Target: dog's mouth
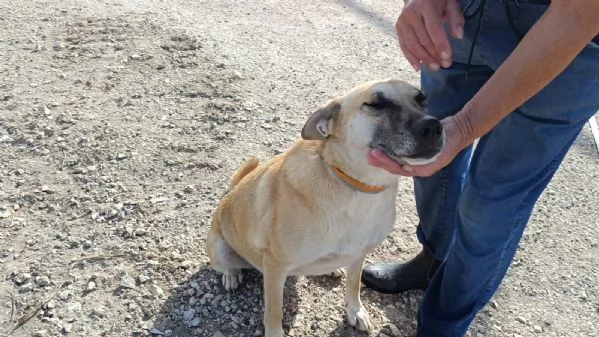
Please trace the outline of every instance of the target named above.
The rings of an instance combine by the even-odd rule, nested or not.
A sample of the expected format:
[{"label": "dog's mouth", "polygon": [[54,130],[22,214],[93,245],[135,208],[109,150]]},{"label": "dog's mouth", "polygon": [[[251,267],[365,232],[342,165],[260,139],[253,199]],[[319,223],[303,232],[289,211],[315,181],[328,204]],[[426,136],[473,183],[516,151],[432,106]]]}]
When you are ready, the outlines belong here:
[{"label": "dog's mouth", "polygon": [[416,152],[408,154],[398,154],[386,146],[381,144],[370,148],[380,150],[384,156],[393,161],[401,165],[423,165],[431,162],[435,160],[441,150],[441,147],[430,148]]}]

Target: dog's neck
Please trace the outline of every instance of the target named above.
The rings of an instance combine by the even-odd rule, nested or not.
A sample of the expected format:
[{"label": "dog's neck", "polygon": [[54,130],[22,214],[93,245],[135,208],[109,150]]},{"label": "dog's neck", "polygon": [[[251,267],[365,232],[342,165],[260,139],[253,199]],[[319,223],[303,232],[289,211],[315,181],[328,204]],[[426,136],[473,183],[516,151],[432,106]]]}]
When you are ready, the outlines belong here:
[{"label": "dog's neck", "polygon": [[374,194],[379,193],[383,191],[389,187],[388,185],[370,185],[360,181],[358,179],[354,178],[346,173],[336,165],[329,165],[332,174],[336,176],[341,182],[345,184],[351,188],[365,193]]},{"label": "dog's neck", "polygon": [[383,191],[392,184],[397,181],[397,176],[391,174],[383,169],[369,165],[367,157],[363,154],[357,153],[353,155],[343,151],[344,147],[339,144],[326,144],[321,149],[321,157],[328,168],[329,172],[338,180],[352,188],[358,190],[368,193],[378,193]]}]

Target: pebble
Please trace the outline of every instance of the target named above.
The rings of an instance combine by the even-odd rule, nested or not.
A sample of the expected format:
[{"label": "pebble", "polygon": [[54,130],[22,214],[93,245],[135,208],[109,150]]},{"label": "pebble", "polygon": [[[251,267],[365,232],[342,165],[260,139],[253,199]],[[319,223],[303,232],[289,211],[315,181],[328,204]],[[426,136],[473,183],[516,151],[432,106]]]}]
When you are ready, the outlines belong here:
[{"label": "pebble", "polygon": [[216,331],[213,336],[214,337],[225,337],[224,334],[223,335],[220,331]]},{"label": "pebble", "polygon": [[151,284],[148,288],[149,292],[156,296],[161,297],[164,295],[164,292],[162,288],[157,285],[153,284]]},{"label": "pebble", "polygon": [[63,42],[59,41],[55,41],[53,47],[54,50],[56,51],[60,51],[64,49],[65,48],[65,44]]},{"label": "pebble", "polygon": [[39,330],[35,332],[34,331],[33,336],[36,337],[43,337],[47,336],[47,330]]},{"label": "pebble", "polygon": [[30,282],[28,282],[20,287],[20,292],[23,293],[29,292],[33,290],[33,284]]},{"label": "pebble", "polygon": [[50,285],[50,279],[46,276],[37,276],[35,279],[35,283],[39,286],[45,287],[46,286]]},{"label": "pebble", "polygon": [[185,269],[186,269],[190,268],[193,264],[194,263],[190,260],[186,260],[182,262],[181,261],[180,267],[181,267]]},{"label": "pebble", "polygon": [[123,153],[117,153],[116,158],[118,160],[122,160],[127,158],[127,155]]},{"label": "pebble", "polygon": [[63,301],[69,300],[68,299],[70,295],[70,292],[67,290],[63,290],[65,291],[61,291],[58,295],[58,298]]},{"label": "pebble", "polygon": [[67,312],[72,315],[76,315],[80,313],[82,309],[82,306],[80,302],[73,302],[67,306]]},{"label": "pebble", "polygon": [[139,282],[142,283],[142,284],[147,282],[151,280],[151,278],[144,274],[140,274],[138,277]]},{"label": "pebble", "polygon": [[45,193],[52,193],[52,192],[49,187],[48,185],[42,185],[41,187],[41,191]]},{"label": "pebble", "polygon": [[533,327],[533,331],[536,333],[542,333],[543,331],[542,327],[538,325],[534,325]]},{"label": "pebble", "polygon": [[196,317],[188,324],[192,327],[196,327],[200,325],[201,324],[201,320],[200,317]]},{"label": "pebble", "polygon": [[21,273],[23,274],[18,274],[15,278],[15,282],[17,285],[21,285],[23,284],[31,278],[31,274],[27,273]]},{"label": "pebble", "polygon": [[399,330],[397,326],[393,324],[389,324],[388,327],[390,329],[391,333],[394,337],[398,337],[401,336],[400,330]]},{"label": "pebble", "polygon": [[134,279],[128,275],[124,275],[121,279],[119,283],[120,286],[126,288],[132,289],[136,287]]},{"label": "pebble", "polygon": [[190,310],[186,310],[183,314],[183,319],[186,321],[190,321],[192,320],[194,315],[195,315],[195,309],[188,309]]},{"label": "pebble", "polygon": [[523,324],[527,324],[527,320],[523,317],[522,316],[518,316],[517,318],[516,316],[516,321],[517,321]]},{"label": "pebble", "polygon": [[93,281],[89,281],[89,283],[87,285],[87,290],[90,291],[94,290],[96,287],[96,283]]},{"label": "pebble", "polygon": [[165,330],[164,333],[164,335],[168,337],[171,336],[172,336],[172,330],[168,329],[170,330]]},{"label": "pebble", "polygon": [[72,324],[69,324],[65,323],[62,327],[62,332],[67,333],[67,335],[70,331],[71,333],[72,328]]},{"label": "pebble", "polygon": [[165,335],[162,331],[156,328],[152,328],[149,332],[150,334],[159,335]]}]

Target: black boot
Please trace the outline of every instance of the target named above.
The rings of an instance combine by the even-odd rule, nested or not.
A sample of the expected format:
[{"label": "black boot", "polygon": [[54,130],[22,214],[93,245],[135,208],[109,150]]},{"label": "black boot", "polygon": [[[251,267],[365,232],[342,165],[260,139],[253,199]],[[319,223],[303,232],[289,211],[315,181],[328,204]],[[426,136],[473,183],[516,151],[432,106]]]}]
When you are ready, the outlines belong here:
[{"label": "black boot", "polygon": [[424,248],[420,253],[410,260],[404,263],[381,263],[372,265],[364,268],[362,272],[362,283],[373,290],[383,293],[398,293],[414,289],[425,290],[438,267],[441,263],[441,261],[434,259]]}]

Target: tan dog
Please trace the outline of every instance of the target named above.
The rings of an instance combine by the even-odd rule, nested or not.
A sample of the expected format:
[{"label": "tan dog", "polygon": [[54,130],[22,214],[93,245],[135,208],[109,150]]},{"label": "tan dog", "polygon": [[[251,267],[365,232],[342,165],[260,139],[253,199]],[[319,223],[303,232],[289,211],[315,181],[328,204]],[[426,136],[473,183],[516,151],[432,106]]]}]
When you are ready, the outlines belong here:
[{"label": "tan dog", "polygon": [[318,275],[339,272],[341,267],[347,267],[345,303],[349,323],[361,330],[370,331],[372,327],[368,314],[360,300],[360,281],[363,262],[367,254],[383,241],[394,226],[396,214],[395,207],[398,177],[382,169],[369,165],[367,155],[369,149],[378,148],[395,160],[411,164],[420,164],[432,161],[439,152],[444,142],[443,130],[438,120],[427,115],[425,97],[417,88],[398,80],[368,82],[358,86],[319,109],[308,119],[301,133],[302,137],[285,152],[260,165],[256,159],[249,160],[234,175],[229,189],[215,212],[208,235],[208,251],[213,268],[222,273],[223,284],[227,290],[236,288],[242,280],[241,268],[255,268],[262,272],[264,279],[264,321],[266,337],[283,337],[282,314],[284,283],[288,275]]}]

